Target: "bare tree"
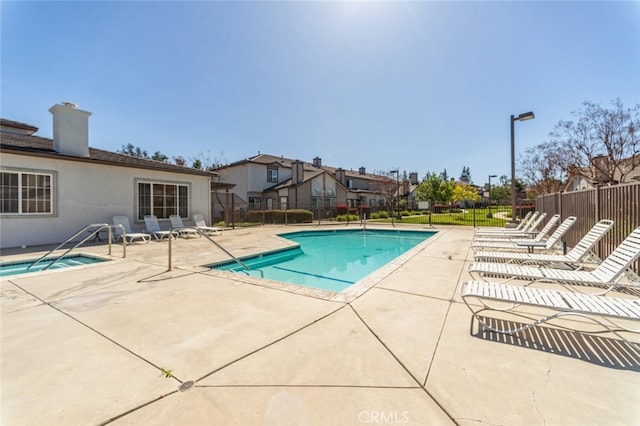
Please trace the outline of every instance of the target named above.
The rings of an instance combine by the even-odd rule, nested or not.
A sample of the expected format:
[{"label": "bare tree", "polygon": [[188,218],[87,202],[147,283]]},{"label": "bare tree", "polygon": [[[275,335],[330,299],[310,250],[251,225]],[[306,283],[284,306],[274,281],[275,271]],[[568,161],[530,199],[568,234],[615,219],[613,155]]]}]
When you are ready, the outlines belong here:
[{"label": "bare tree", "polygon": [[228,162],[224,154],[224,151],[220,151],[220,153],[216,156],[212,160],[210,154],[211,154],[209,150],[207,150],[206,153],[202,153],[202,152],[195,156],[191,157],[191,160],[194,168],[211,171],[222,167],[228,164]]},{"label": "bare tree", "polygon": [[398,183],[395,176],[391,172],[378,171],[374,171],[376,178],[373,183],[373,189],[380,198],[384,200],[384,203],[390,211],[398,189]]},{"label": "bare tree", "polygon": [[583,103],[584,109],[573,113],[578,121],[560,121],[555,127],[551,135],[554,143],[560,150],[561,154],[568,164],[567,169],[569,174],[584,176],[592,181],[607,183],[611,185],[623,180],[627,174],[640,165],[640,105],[625,109],[619,98],[612,102],[612,107],[608,109],[588,101]]},{"label": "bare tree", "polygon": [[566,177],[567,165],[561,151],[555,143],[547,142],[528,149],[519,157],[519,170],[521,170],[522,176],[529,188],[536,196],[550,193],[559,192]]}]

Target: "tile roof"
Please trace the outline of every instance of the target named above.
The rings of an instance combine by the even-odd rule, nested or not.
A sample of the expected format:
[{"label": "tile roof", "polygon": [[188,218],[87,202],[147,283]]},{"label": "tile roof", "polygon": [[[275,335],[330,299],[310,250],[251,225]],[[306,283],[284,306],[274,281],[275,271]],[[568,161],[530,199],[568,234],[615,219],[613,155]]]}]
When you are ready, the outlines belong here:
[{"label": "tile roof", "polygon": [[157,161],[89,147],[89,157],[79,157],[61,154],[53,149],[53,143],[52,139],[35,136],[22,135],[5,132],[0,132],[0,152],[18,154],[29,156],[58,158],[62,160],[77,161],[115,166],[128,167],[195,175],[199,175],[213,177],[219,175],[214,172],[200,170]]},{"label": "tile roof", "polygon": [[373,180],[385,179],[385,177],[374,173],[370,173],[360,174],[360,170],[347,169],[343,169],[339,167],[330,166],[322,164],[319,168],[310,163],[300,160],[296,160],[282,156],[278,156],[260,153],[261,154],[231,163],[221,167],[220,169],[222,169],[248,163],[262,164],[266,165],[277,164],[282,167],[291,168],[294,161],[303,161],[305,171],[312,171],[325,170],[335,175],[338,170],[340,169],[344,170],[346,177],[350,177]]}]

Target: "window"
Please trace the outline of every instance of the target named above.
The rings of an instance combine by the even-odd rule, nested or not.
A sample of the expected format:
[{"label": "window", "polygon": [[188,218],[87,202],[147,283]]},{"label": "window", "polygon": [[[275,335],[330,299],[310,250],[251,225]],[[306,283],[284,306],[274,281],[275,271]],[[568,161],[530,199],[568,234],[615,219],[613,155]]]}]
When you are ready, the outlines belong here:
[{"label": "window", "polygon": [[53,204],[52,200],[53,194],[52,188],[53,174],[48,174],[4,171],[0,173],[0,214],[53,214]]},{"label": "window", "polygon": [[249,197],[249,209],[261,209],[261,197]]},{"label": "window", "polygon": [[312,209],[335,208],[336,204],[336,199],[334,198],[320,197],[312,197],[311,200],[311,209]]},{"label": "window", "polygon": [[352,179],[348,179],[347,182],[347,188],[352,189],[354,188],[353,184],[353,180]]},{"label": "window", "polygon": [[269,182],[273,182],[277,183],[278,181],[278,169],[276,168],[267,168],[267,181]]},{"label": "window", "polygon": [[189,217],[189,212],[188,208],[189,202],[189,187],[186,185],[142,182],[138,182],[138,220],[143,220],[145,215],[152,214],[161,219],[166,219],[173,215],[178,215],[183,218]]}]

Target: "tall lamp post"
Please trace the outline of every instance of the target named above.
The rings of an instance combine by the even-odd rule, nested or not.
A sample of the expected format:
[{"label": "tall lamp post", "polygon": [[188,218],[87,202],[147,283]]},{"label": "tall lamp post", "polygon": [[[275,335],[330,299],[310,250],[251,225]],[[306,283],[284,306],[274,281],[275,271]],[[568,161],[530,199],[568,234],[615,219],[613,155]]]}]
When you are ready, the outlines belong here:
[{"label": "tall lamp post", "polygon": [[400,219],[399,202],[399,169],[394,169],[396,170],[392,170],[389,172],[396,175],[396,197],[395,197],[397,201],[396,202],[398,207],[397,210],[398,219]]},{"label": "tall lamp post", "polygon": [[488,212],[487,217],[490,218],[492,217],[491,212],[491,192],[490,194],[491,188],[491,178],[494,178],[498,176],[496,175],[489,175],[488,178],[488,195],[489,193],[488,200]]},{"label": "tall lamp post", "polygon": [[534,118],[534,113],[530,111],[530,112],[523,113],[516,116],[511,114],[510,124],[511,138],[511,223],[516,223],[516,207],[517,197],[515,181],[515,152],[514,121],[524,121],[529,120]]}]

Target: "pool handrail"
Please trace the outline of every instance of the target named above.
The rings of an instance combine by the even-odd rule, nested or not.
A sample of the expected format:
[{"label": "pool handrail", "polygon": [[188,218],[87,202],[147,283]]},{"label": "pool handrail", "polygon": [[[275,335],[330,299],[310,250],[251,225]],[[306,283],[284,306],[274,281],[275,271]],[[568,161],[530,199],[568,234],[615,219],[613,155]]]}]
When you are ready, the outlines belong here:
[{"label": "pool handrail", "polygon": [[[95,229],[89,233],[90,234],[72,247],[68,249],[61,255],[54,260],[42,270],[46,270],[61,260],[73,250],[80,246],[106,228],[108,231],[108,255],[111,255],[112,237],[112,228],[118,227],[122,228],[123,236],[127,233],[122,225],[112,225],[104,223],[102,224],[89,224],[68,238],[62,243],[42,256],[26,268],[27,271],[39,263],[43,261],[52,253],[60,249],[73,240],[73,239],[95,227]],[[126,242],[123,237],[123,258],[126,258]]]},{"label": "pool handrail", "polygon": [[[236,257],[217,242],[209,236],[202,230],[196,227],[186,226],[182,227],[175,227],[170,230],[171,235],[175,234],[177,235],[180,231],[189,230],[189,231],[193,230],[195,231],[215,245],[231,258],[237,263],[243,267],[247,271],[253,270],[246,264]],[[168,271],[172,271],[172,242],[173,238],[168,238]],[[263,275],[262,271],[258,271]]]}]

